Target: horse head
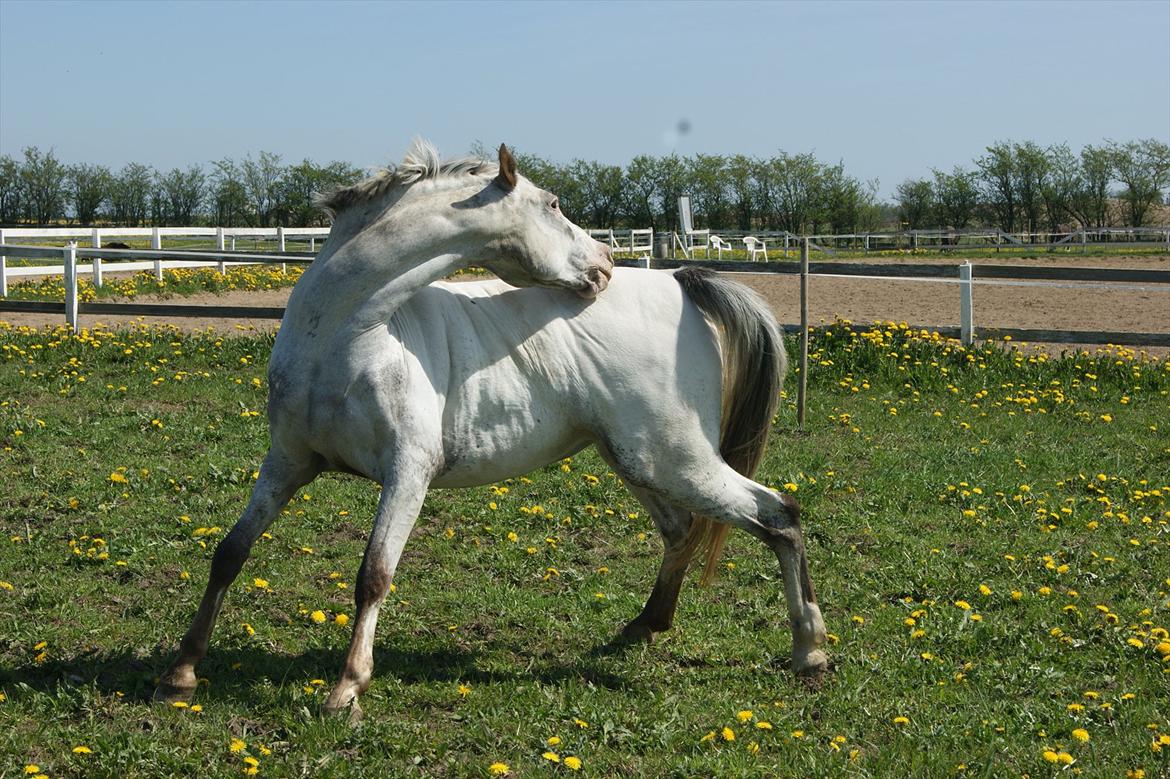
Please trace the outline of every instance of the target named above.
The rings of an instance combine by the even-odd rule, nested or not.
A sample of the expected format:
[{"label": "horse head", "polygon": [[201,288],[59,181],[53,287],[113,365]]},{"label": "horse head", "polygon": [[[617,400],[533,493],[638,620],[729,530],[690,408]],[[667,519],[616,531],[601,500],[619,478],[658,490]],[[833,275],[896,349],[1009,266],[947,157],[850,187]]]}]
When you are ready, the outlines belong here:
[{"label": "horse head", "polygon": [[567,287],[586,299],[595,297],[608,286],[613,270],[612,251],[609,246],[595,240],[565,216],[555,195],[538,187],[518,172],[515,159],[504,144],[500,144],[498,172],[490,184],[470,198],[454,204],[460,211],[474,213],[473,221],[490,236],[484,245],[479,263],[513,286]]}]

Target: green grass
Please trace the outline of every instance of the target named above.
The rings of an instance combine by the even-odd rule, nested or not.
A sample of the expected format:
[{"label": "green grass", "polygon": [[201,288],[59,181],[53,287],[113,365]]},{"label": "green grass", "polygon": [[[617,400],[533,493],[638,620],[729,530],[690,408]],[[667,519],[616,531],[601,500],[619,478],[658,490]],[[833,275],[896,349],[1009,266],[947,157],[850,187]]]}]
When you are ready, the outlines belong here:
[{"label": "green grass", "polygon": [[1170,365],[1119,350],[1060,358],[988,346],[973,350],[892,326],[864,331],[840,325],[814,342],[807,432],[796,433],[791,391],[782,406],[759,479],[802,500],[811,568],[832,640],[833,671],[820,690],[808,690],[783,667],[790,645],[775,558],[748,537],[733,533],[720,578],[708,589],[685,586],[675,629],[650,646],[622,648],[609,641],[645,601],[661,546],[646,513],[591,452],[499,485],[430,494],[379,623],[374,680],[360,727],[320,717],[319,706],[339,669],[350,632],[334,618],[353,615],[352,585],[378,492],[374,484],[343,476],[325,476],[301,492],[257,547],[227,600],[195,699],[200,711],[151,705],[149,698],[199,600],[212,551],[243,506],[266,443],[264,367],[271,336],[221,338],[156,330],[86,333],[0,329],[0,581],[0,775],[16,776],[33,764],[49,776],[239,775],[253,757],[262,776],[485,776],[497,761],[521,777],[572,773],[541,753],[579,757],[582,773],[597,776],[1050,776],[1078,769],[1085,776],[1166,775],[1170,666],[1158,649],[1170,624]]}]

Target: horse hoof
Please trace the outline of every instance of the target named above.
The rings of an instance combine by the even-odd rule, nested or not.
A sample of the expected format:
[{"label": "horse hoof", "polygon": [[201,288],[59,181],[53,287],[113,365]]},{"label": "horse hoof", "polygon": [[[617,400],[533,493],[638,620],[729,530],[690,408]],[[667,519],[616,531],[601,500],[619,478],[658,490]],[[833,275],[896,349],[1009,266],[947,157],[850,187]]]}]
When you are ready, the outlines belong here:
[{"label": "horse hoof", "polygon": [[635,622],[631,622],[624,627],[621,633],[622,640],[631,643],[639,643],[652,644],[656,634],[650,627],[642,623]]},{"label": "horse hoof", "polygon": [[824,652],[818,649],[809,653],[801,660],[794,659],[793,664],[794,674],[810,689],[820,689],[829,667],[828,659]]},{"label": "horse hoof", "polygon": [[195,689],[195,685],[188,686],[174,684],[165,680],[160,680],[153,694],[153,701],[158,703],[171,704],[182,702],[187,703],[192,699]]},{"label": "horse hoof", "polygon": [[364,713],[355,697],[347,703],[341,704],[332,704],[328,701],[322,705],[321,711],[324,716],[332,718],[339,717],[344,713],[348,712],[347,722],[352,726],[356,725],[362,720]]}]

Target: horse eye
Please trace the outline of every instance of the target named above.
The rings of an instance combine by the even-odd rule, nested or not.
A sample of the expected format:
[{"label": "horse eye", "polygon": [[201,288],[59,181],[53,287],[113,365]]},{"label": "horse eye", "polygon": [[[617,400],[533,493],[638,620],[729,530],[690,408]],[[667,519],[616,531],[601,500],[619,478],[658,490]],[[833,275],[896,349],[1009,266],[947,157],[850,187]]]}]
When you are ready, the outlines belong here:
[{"label": "horse eye", "polygon": [[550,202],[550,208],[553,210],[559,210],[559,200],[555,198]]}]

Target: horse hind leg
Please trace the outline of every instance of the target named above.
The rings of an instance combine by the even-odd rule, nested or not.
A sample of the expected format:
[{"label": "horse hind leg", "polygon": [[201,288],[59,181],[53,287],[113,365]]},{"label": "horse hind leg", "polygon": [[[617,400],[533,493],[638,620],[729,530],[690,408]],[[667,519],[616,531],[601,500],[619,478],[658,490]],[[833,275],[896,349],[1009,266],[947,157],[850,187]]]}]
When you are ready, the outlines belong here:
[{"label": "horse hind leg", "polygon": [[254,544],[300,487],[310,482],[319,472],[319,468],[306,462],[296,462],[270,450],[262,466],[247,507],[226,537],[219,543],[213,556],[209,580],[199,607],[180,644],[178,655],[168,670],[160,679],[154,694],[155,700],[166,702],[186,701],[191,698],[197,683],[195,668],[207,653],[211,635],[227,589],[238,575]]},{"label": "horse hind leg", "polygon": [[692,523],[691,512],[674,505],[650,491],[626,484],[650,513],[662,537],[664,546],[663,559],[651,593],[641,613],[627,624],[622,631],[622,638],[628,641],[652,642],[656,634],[669,630],[672,626],[681,586],[685,578],[694,549],[688,536]]},{"label": "horse hind leg", "polygon": [[[650,475],[640,483],[653,485],[654,492],[677,508],[743,529],[767,545],[778,558],[784,583],[785,599],[793,636],[792,669],[799,675],[818,679],[828,667],[827,657],[820,648],[827,636],[809,572],[803,536],[799,522],[799,505],[789,496],[779,494],[739,474],[716,457],[692,453],[671,467]],[[673,585],[674,579],[667,579],[666,584]],[[664,587],[664,596],[671,592]]]}]

